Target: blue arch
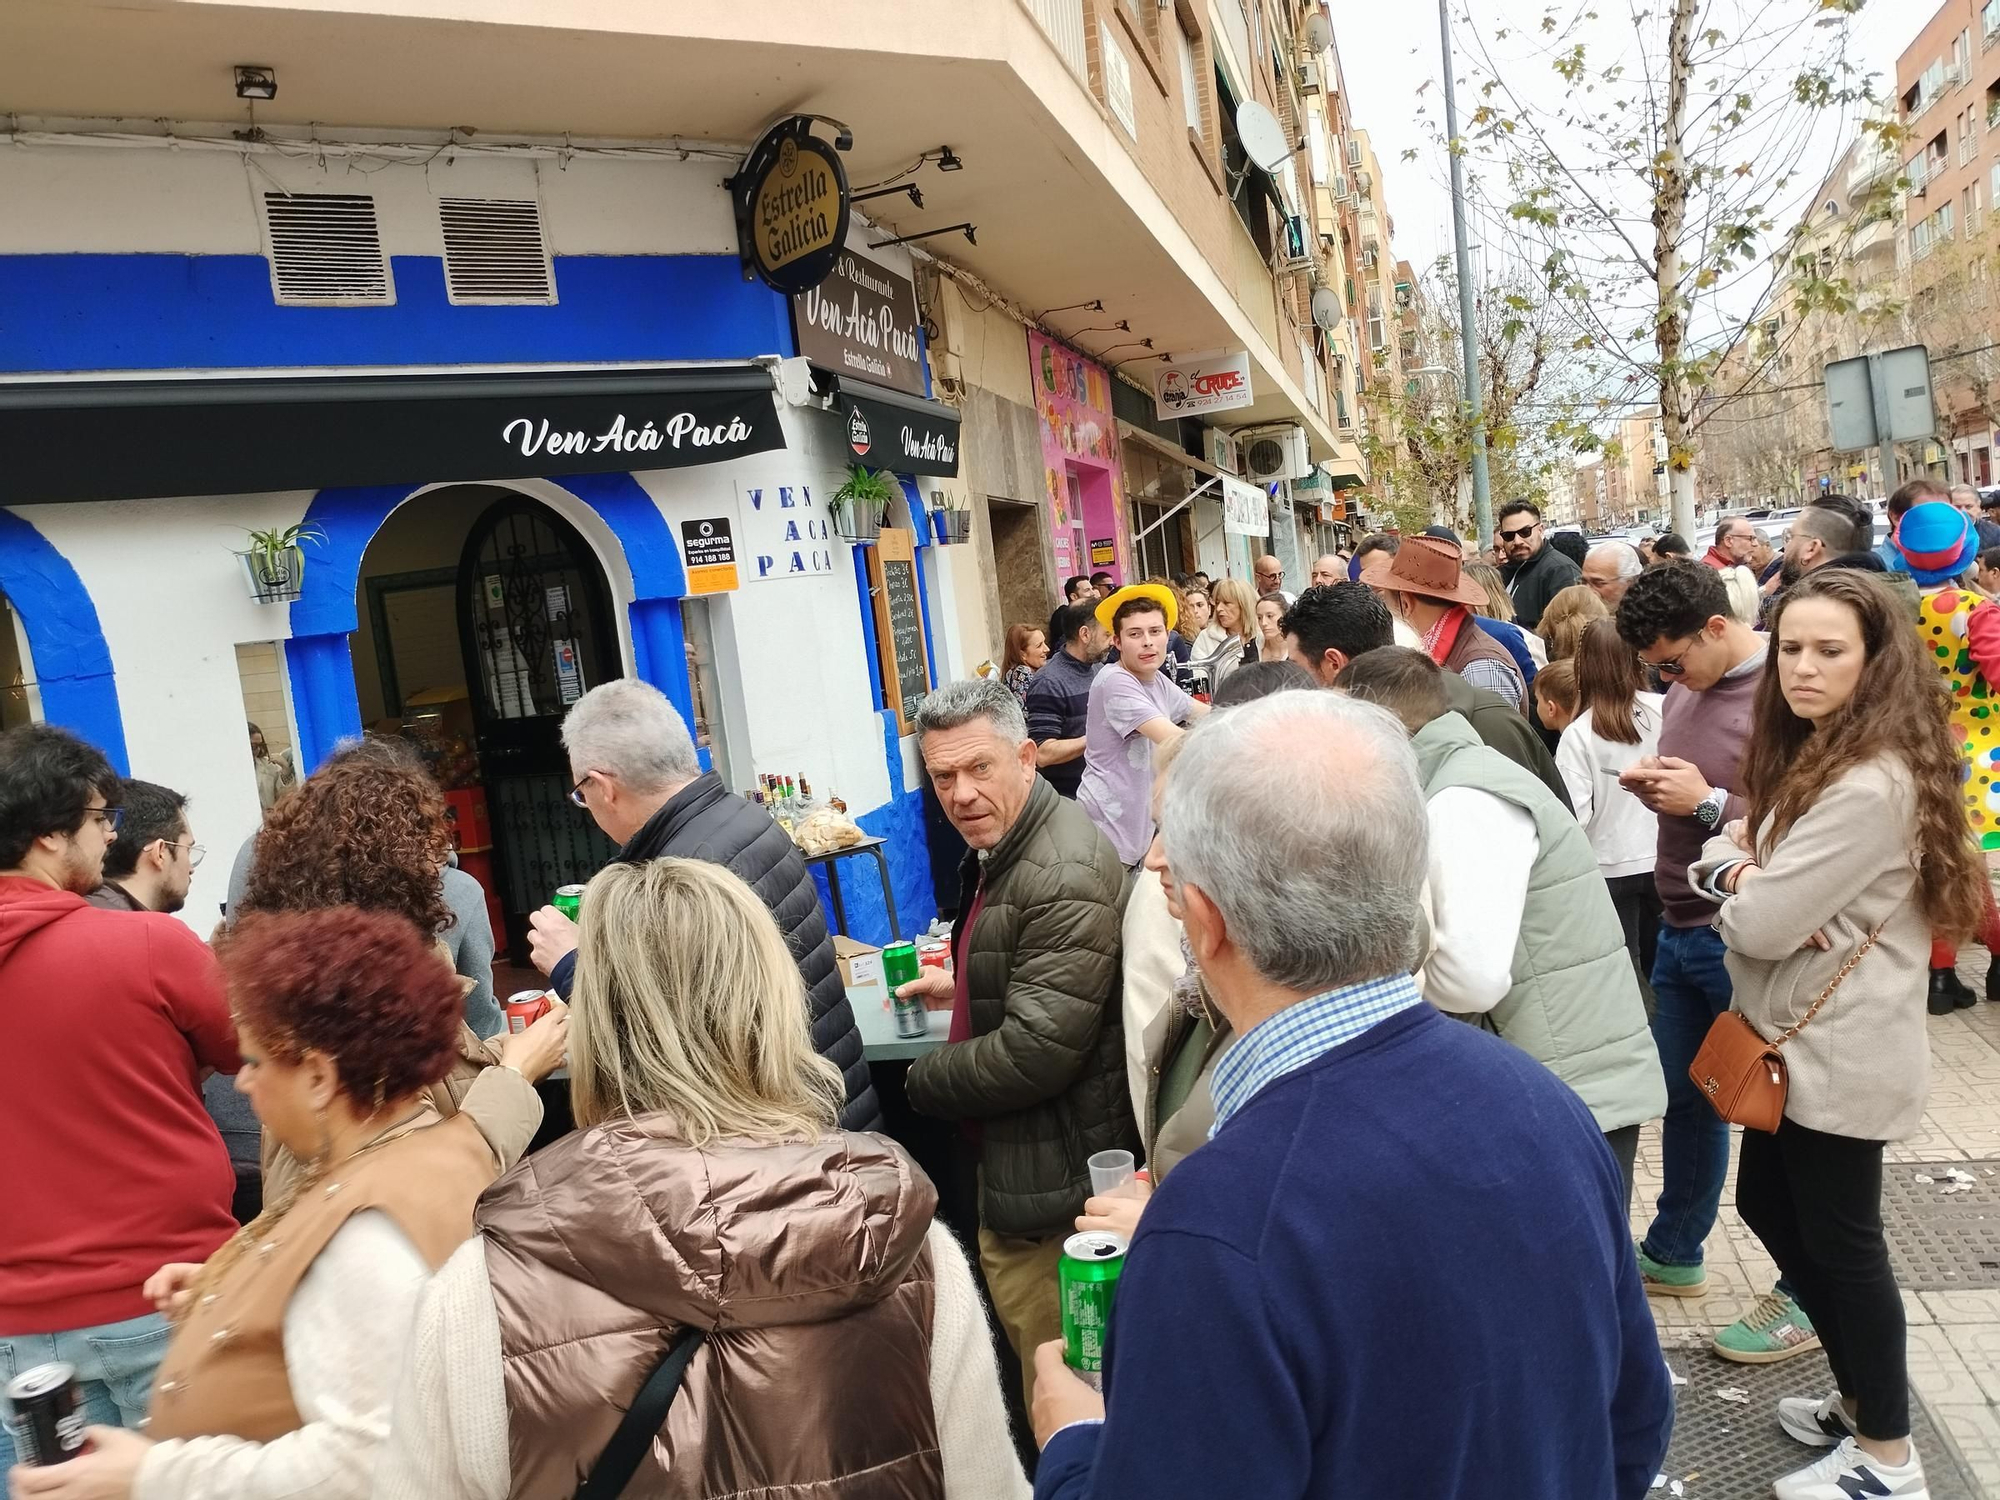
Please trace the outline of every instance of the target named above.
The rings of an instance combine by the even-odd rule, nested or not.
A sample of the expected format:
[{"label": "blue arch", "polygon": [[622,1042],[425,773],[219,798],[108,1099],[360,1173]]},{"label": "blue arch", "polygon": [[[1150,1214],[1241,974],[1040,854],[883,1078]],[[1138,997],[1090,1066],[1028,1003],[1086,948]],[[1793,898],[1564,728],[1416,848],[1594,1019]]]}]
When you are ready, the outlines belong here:
[{"label": "blue arch", "polygon": [[0,510],[0,587],[14,607],[27,635],[45,721],[69,729],[98,747],[122,775],[129,774],[129,762],[112,663],[94,604],[73,567],[31,523],[9,510]]},{"label": "blue arch", "polygon": [[[317,530],[320,540],[310,548],[300,597],[291,606],[292,639],[285,645],[301,762],[310,770],[342,739],[358,735],[362,730],[349,641],[358,626],[357,589],[365,550],[390,514],[426,484],[325,489],[316,493],[302,523]],[[622,546],[635,589],[630,617],[637,674],[665,691],[691,724],[694,718],[679,601],[687,593],[684,566],[669,529],[655,502],[629,472],[559,477],[551,481],[597,512]]]}]

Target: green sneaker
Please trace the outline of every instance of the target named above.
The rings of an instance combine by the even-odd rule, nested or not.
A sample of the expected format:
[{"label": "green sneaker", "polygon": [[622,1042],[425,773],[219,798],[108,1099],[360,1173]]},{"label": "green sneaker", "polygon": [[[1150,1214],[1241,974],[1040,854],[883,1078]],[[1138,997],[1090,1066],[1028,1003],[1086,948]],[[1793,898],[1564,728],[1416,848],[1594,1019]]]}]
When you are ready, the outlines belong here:
[{"label": "green sneaker", "polygon": [[1636,1252],[1646,1293],[1687,1298],[1697,1298],[1705,1295],[1707,1283],[1705,1268],[1701,1265],[1678,1266],[1659,1263],[1640,1249]]},{"label": "green sneaker", "polygon": [[1758,1364],[1779,1362],[1820,1347],[1820,1340],[1808,1318],[1793,1300],[1774,1290],[1763,1295],[1748,1314],[1717,1334],[1712,1346],[1714,1353],[1723,1359],[1739,1363]]}]

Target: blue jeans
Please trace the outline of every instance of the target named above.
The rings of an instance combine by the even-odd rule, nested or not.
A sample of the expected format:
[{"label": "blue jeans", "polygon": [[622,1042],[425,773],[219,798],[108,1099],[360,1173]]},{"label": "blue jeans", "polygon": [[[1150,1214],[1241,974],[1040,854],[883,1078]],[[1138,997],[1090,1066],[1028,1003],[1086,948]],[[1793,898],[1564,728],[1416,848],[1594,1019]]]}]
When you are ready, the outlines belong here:
[{"label": "blue jeans", "polygon": [[1651,1027],[1667,1087],[1668,1103],[1662,1126],[1662,1189],[1656,1204],[1656,1216],[1640,1248],[1653,1260],[1670,1266],[1700,1266],[1704,1244],[1715,1223],[1728,1165],[1729,1129],[1689,1077],[1688,1070],[1715,1017],[1729,1009],[1733,988],[1723,962],[1725,943],[1710,926],[1681,928],[1662,923],[1651,980],[1658,1003]]},{"label": "blue jeans", "polygon": [[[152,1384],[171,1337],[171,1326],[157,1313],[116,1323],[50,1334],[10,1335],[0,1332],[0,1387],[34,1366],[57,1361],[74,1365],[89,1424],[134,1427],[146,1417]],[[16,1456],[11,1438],[0,1425],[0,1476],[13,1466]]]}]

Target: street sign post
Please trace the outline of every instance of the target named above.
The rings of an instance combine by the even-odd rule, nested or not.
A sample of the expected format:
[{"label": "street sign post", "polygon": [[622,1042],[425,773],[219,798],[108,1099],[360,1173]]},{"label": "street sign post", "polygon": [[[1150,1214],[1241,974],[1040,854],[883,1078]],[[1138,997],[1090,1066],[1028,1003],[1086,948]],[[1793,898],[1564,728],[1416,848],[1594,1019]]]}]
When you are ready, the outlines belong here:
[{"label": "street sign post", "polygon": [[1934,436],[1936,426],[1927,348],[1921,344],[1828,363],[1824,372],[1831,445],[1837,452],[1879,448],[1884,493],[1895,490],[1898,473],[1894,444]]}]

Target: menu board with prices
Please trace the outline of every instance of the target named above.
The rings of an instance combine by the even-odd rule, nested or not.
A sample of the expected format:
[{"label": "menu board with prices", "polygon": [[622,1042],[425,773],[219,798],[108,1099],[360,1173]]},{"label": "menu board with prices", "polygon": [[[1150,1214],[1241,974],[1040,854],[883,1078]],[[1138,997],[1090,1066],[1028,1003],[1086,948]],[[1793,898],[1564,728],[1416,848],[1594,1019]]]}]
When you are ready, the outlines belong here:
[{"label": "menu board with prices", "polygon": [[876,546],[867,549],[871,597],[875,612],[885,705],[897,712],[901,733],[909,734],[916,711],[931,686],[914,552],[914,534],[906,529],[883,528]]}]

